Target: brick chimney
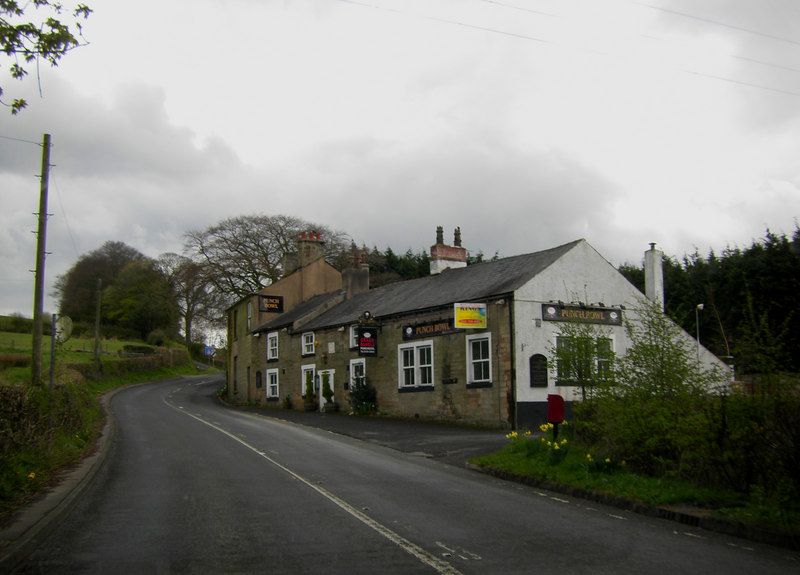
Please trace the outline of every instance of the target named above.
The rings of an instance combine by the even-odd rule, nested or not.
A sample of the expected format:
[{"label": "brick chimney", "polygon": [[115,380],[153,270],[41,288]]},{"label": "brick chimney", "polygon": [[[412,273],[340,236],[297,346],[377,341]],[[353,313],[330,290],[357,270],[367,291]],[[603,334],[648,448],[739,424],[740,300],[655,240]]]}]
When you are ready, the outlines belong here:
[{"label": "brick chimney", "polygon": [[443,230],[442,226],[438,226],[436,236],[436,244],[430,247],[430,275],[438,274],[447,269],[467,267],[466,258],[467,254],[466,249],[461,246],[461,233],[460,228],[455,228],[454,239],[454,246],[444,245]]},{"label": "brick chimney", "polygon": [[369,291],[369,266],[366,262],[366,254],[363,252],[357,253],[354,248],[353,255],[353,267],[342,270],[342,287],[346,294],[346,299],[349,299],[356,295]]},{"label": "brick chimney", "polygon": [[301,268],[324,256],[324,242],[318,232],[314,231],[310,231],[301,233],[298,243],[298,266]]}]

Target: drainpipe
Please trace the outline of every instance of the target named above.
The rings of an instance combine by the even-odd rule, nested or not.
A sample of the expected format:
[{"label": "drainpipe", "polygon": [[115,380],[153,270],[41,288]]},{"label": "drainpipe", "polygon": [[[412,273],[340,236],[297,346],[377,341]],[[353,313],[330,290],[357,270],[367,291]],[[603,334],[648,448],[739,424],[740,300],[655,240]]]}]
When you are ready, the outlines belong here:
[{"label": "drainpipe", "polygon": [[517,411],[516,376],[515,353],[514,324],[514,293],[509,295],[509,326],[510,370],[510,391],[511,399],[509,408],[511,411],[510,416],[511,430],[517,430]]}]

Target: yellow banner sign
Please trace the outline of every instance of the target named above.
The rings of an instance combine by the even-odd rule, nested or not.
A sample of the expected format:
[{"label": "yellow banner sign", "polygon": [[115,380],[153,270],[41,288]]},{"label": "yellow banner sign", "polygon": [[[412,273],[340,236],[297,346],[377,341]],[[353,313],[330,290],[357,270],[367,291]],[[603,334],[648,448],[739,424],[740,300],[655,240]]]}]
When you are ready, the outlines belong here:
[{"label": "yellow banner sign", "polygon": [[468,329],[484,329],[487,327],[486,316],[486,304],[472,303],[456,303],[454,306],[455,328]]}]

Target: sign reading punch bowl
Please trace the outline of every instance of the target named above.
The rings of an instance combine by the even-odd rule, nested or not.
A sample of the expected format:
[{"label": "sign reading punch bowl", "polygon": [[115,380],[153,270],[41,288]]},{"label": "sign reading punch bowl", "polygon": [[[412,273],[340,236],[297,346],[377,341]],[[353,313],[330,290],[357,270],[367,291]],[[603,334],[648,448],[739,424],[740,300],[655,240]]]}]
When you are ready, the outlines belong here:
[{"label": "sign reading punch bowl", "polygon": [[611,325],[622,325],[622,311],[619,309],[573,305],[555,304],[542,304],[542,316],[545,321],[574,321],[578,322]]}]

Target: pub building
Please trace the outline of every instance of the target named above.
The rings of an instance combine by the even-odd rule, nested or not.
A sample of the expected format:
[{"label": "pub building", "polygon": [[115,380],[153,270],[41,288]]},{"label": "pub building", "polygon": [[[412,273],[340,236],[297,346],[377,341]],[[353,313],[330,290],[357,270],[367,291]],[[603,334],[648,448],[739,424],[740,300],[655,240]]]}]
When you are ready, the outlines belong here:
[{"label": "pub building", "polygon": [[[648,300],[663,302],[661,255],[653,243],[645,255],[647,295],[643,294],[583,239],[545,250],[467,266],[460,230],[456,228],[453,245],[445,245],[441,226],[430,250],[430,276],[369,289],[369,268],[362,260],[340,272],[323,259],[323,238],[313,231],[300,234],[297,253],[284,261],[285,276],[228,309],[228,351],[227,396],[232,403],[253,403],[280,408],[305,409],[306,379],[311,378],[314,396],[308,399],[323,411],[327,404],[320,391],[325,379],[333,390],[333,400],[341,409],[349,409],[349,388],[361,377],[376,389],[378,412],[391,416],[516,429],[537,427],[547,420],[548,395],[563,397],[569,417],[571,403],[581,399],[580,382],[559,376],[552,350],[563,343],[563,322],[578,321],[599,326],[607,349],[621,356],[629,345],[622,320]],[[697,349],[701,363],[727,366],[702,346]],[[691,335],[681,332],[691,346],[697,345]]]}]

